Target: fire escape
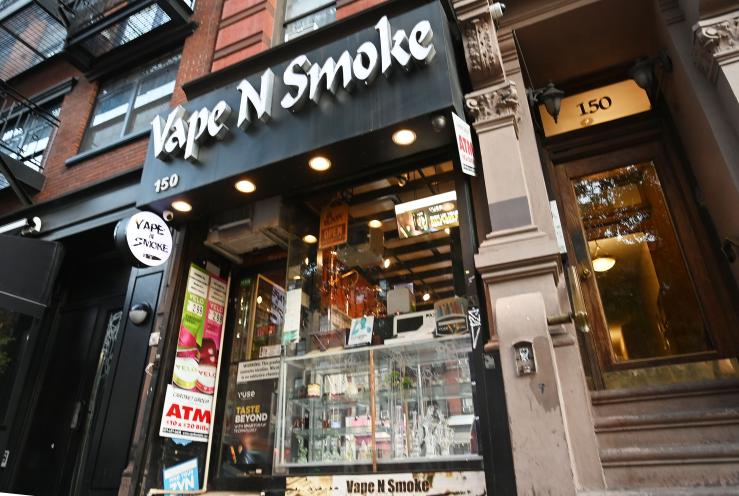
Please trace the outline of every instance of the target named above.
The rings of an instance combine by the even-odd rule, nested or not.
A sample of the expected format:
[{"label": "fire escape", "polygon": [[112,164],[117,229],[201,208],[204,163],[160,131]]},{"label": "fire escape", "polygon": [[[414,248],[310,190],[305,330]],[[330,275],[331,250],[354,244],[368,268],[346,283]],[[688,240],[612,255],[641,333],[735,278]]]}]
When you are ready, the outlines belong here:
[{"label": "fire escape", "polygon": [[139,61],[154,57],[178,46],[194,27],[190,19],[195,0],[0,0],[0,192],[10,187],[23,205],[31,205],[31,195],[43,188],[44,178],[43,170],[45,154],[59,125],[59,106],[45,104],[15,90],[17,78],[33,68],[54,57],[64,57],[83,72],[88,79],[96,79],[120,72],[136,65]]},{"label": "fire escape", "polygon": [[37,65],[63,52],[66,35],[65,27],[38,4],[30,1],[0,0],[0,189],[11,188],[23,205],[31,205],[30,192],[38,192],[44,183],[43,168],[44,153],[59,123],[56,110],[42,106],[14,90],[9,81]]},{"label": "fire escape", "polygon": [[65,24],[68,34],[65,51],[69,60],[93,79],[106,75],[127,67],[143,57],[151,57],[179,44],[184,37],[191,33],[194,27],[190,20],[195,0],[68,0],[64,1],[36,0],[43,4],[56,3],[58,18]]}]

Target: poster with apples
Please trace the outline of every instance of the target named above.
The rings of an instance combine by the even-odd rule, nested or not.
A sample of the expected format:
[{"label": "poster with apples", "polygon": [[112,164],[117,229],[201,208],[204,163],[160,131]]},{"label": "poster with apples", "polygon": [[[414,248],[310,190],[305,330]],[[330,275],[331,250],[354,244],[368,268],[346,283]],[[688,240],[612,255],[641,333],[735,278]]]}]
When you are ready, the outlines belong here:
[{"label": "poster with apples", "polygon": [[196,264],[191,264],[188,274],[172,380],[172,384],[168,386],[160,429],[160,436],[186,440],[207,442],[210,423],[211,407],[210,401],[206,403],[203,398],[210,398],[214,394],[217,381],[217,370],[222,340],[228,284],[225,279],[210,274]]}]

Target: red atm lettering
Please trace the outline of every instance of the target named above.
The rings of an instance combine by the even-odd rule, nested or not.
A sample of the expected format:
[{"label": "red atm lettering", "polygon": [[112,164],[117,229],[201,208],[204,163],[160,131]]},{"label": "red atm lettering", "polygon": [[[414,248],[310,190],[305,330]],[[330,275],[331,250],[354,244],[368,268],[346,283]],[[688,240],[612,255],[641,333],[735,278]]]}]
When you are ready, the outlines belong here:
[{"label": "red atm lettering", "polygon": [[201,422],[210,424],[211,412],[208,410],[186,406],[181,406],[175,403],[173,403],[165,416],[187,420],[191,420],[194,422]]},{"label": "red atm lettering", "polygon": [[459,136],[459,144],[458,142],[459,149],[466,153],[471,154],[473,154],[473,146],[471,142],[464,137],[463,136]]}]

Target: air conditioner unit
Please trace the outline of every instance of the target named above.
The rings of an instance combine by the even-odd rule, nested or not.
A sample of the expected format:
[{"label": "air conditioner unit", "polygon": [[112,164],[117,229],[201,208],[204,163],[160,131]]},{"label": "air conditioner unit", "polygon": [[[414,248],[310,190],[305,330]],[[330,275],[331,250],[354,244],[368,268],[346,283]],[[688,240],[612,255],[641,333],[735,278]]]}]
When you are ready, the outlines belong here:
[{"label": "air conditioner unit", "polygon": [[255,202],[256,203],[220,214],[211,219],[211,225],[205,243],[208,247],[232,260],[241,263],[241,255],[262,249],[277,246],[287,249],[290,234],[297,223],[294,209],[285,205],[279,196]]}]

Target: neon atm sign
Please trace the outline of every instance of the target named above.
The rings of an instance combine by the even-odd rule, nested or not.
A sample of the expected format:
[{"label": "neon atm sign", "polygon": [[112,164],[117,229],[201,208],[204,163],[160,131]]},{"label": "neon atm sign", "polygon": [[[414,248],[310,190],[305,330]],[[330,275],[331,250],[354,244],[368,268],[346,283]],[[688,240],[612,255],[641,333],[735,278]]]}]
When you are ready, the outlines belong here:
[{"label": "neon atm sign", "polygon": [[[424,66],[431,62],[436,53],[433,43],[434,34],[429,20],[421,20],[407,33],[402,29],[394,30],[385,15],[374,27],[379,36],[379,43],[368,41],[361,44],[352,56],[347,49],[335,60],[330,56],[321,64],[311,62],[306,55],[297,56],[287,65],[282,76],[282,82],[287,90],[279,103],[282,108],[291,112],[298,112],[309,100],[317,104],[325,91],[335,95],[341,90],[350,93],[363,84],[369,87],[380,73],[389,78],[394,70],[410,71],[414,65]],[[197,162],[199,147],[208,139],[222,140],[229,133],[232,122],[233,109],[222,99],[210,109],[205,107],[188,114],[184,107],[178,106],[164,119],[158,115],[152,122],[152,135],[154,155],[157,159],[167,160],[177,156],[193,162]],[[268,122],[272,117],[275,104],[275,74],[268,68],[261,76],[259,92],[245,78],[236,87],[241,94],[235,125],[245,132],[257,121]]]}]

